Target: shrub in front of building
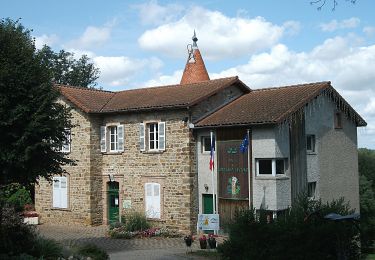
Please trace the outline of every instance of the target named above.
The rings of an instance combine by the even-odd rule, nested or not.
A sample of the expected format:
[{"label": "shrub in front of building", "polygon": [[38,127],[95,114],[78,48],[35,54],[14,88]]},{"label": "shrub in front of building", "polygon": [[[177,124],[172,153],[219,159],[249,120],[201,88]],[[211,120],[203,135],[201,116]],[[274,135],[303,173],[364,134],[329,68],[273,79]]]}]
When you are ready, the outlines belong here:
[{"label": "shrub in front of building", "polygon": [[329,203],[324,203],[310,200],[304,195],[297,200],[292,209],[281,216],[274,220],[270,219],[267,211],[246,210],[237,212],[235,220],[229,227],[229,239],[219,246],[218,250],[224,259],[359,259],[359,230],[355,223],[351,221],[334,221],[325,219],[324,216],[330,213],[336,213],[342,215],[347,215],[353,213],[343,199],[335,200]]}]

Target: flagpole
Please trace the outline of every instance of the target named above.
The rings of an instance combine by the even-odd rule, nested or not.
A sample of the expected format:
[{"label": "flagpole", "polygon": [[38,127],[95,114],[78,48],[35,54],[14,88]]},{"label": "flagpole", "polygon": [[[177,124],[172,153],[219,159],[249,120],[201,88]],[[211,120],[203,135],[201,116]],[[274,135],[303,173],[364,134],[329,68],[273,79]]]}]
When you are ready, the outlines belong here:
[{"label": "flagpole", "polygon": [[[213,202],[213,214],[217,213],[215,211],[216,202],[215,199],[215,194],[214,177],[214,164],[213,162],[211,169],[212,186]],[[213,160],[214,163],[214,152],[213,145],[216,145],[214,144],[213,143],[213,131],[210,131],[211,147],[211,152],[210,156],[211,156],[210,160]]]},{"label": "flagpole", "polygon": [[247,157],[248,175],[248,196],[249,202],[248,200],[249,206],[250,211],[251,209],[251,175],[250,164],[251,166],[250,159],[250,148],[251,150],[250,144],[250,140],[249,129],[247,129],[247,136],[248,140],[247,149]]}]

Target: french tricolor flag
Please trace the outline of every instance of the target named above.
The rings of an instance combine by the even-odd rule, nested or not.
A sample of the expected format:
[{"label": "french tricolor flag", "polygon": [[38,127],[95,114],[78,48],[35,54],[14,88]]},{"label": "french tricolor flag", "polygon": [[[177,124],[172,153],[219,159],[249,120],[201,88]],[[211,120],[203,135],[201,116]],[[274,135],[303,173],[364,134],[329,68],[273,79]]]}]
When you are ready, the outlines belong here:
[{"label": "french tricolor flag", "polygon": [[214,168],[214,161],[215,145],[215,139],[212,133],[211,134],[211,145],[210,156],[209,169],[212,171]]}]

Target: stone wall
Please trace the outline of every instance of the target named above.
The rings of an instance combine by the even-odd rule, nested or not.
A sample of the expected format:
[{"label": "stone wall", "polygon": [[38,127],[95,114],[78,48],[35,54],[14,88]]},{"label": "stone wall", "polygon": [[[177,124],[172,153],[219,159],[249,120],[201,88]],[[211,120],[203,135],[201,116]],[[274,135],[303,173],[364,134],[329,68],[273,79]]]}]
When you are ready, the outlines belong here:
[{"label": "stone wall", "polygon": [[[121,209],[122,216],[135,211],[145,213],[145,183],[150,182],[160,183],[161,187],[161,218],[155,221],[158,226],[163,226],[185,232],[190,232],[195,225],[195,221],[197,208],[197,201],[193,197],[196,187],[195,159],[194,155],[195,145],[187,123],[182,120],[188,116],[187,110],[182,111],[145,112],[111,115],[106,116],[103,121],[103,125],[121,124],[124,125],[124,139],[125,145],[124,152],[120,153],[113,153],[107,152],[102,155],[101,172],[103,179],[103,189],[105,192],[109,174],[113,174],[117,180],[120,180],[120,207],[123,200],[131,201],[131,209]],[[165,151],[156,152],[146,151],[141,151],[139,142],[140,130],[139,124],[143,122],[159,122],[161,121],[166,122],[166,144]],[[105,205],[105,199],[102,204]],[[104,207],[104,211],[108,210]]]},{"label": "stone wall", "polygon": [[[78,110],[72,110],[72,124],[76,126],[71,129],[71,151],[68,156],[77,161],[75,166],[67,165],[63,167],[67,172],[67,179],[68,207],[65,209],[53,208],[52,199],[53,194],[52,184],[44,179],[39,180],[39,185],[36,185],[35,200],[36,211],[40,214],[42,223],[48,222],[53,223],[71,223],[92,224],[101,223],[96,220],[92,219],[92,208],[91,203],[92,193],[92,189],[91,185],[92,177],[90,173],[91,157],[90,152],[90,134],[92,126],[89,119],[88,115]],[[69,106],[71,105],[68,101],[64,100],[59,101]]]}]

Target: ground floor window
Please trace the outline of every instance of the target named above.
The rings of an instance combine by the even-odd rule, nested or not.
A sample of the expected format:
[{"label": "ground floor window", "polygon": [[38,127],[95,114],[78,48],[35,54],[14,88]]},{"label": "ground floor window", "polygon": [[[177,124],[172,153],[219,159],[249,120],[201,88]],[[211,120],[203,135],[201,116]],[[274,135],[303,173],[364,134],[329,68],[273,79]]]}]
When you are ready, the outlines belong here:
[{"label": "ground floor window", "polygon": [[68,188],[67,177],[61,176],[57,177],[53,177],[53,207],[58,208],[68,208],[68,194],[67,190]]},{"label": "ground floor window", "polygon": [[160,219],[161,217],[161,206],[160,184],[158,183],[145,183],[145,210],[146,216],[147,218],[151,218]]},{"label": "ground floor window", "polygon": [[316,182],[308,182],[308,196],[309,198],[313,198],[315,197],[316,189]]}]

